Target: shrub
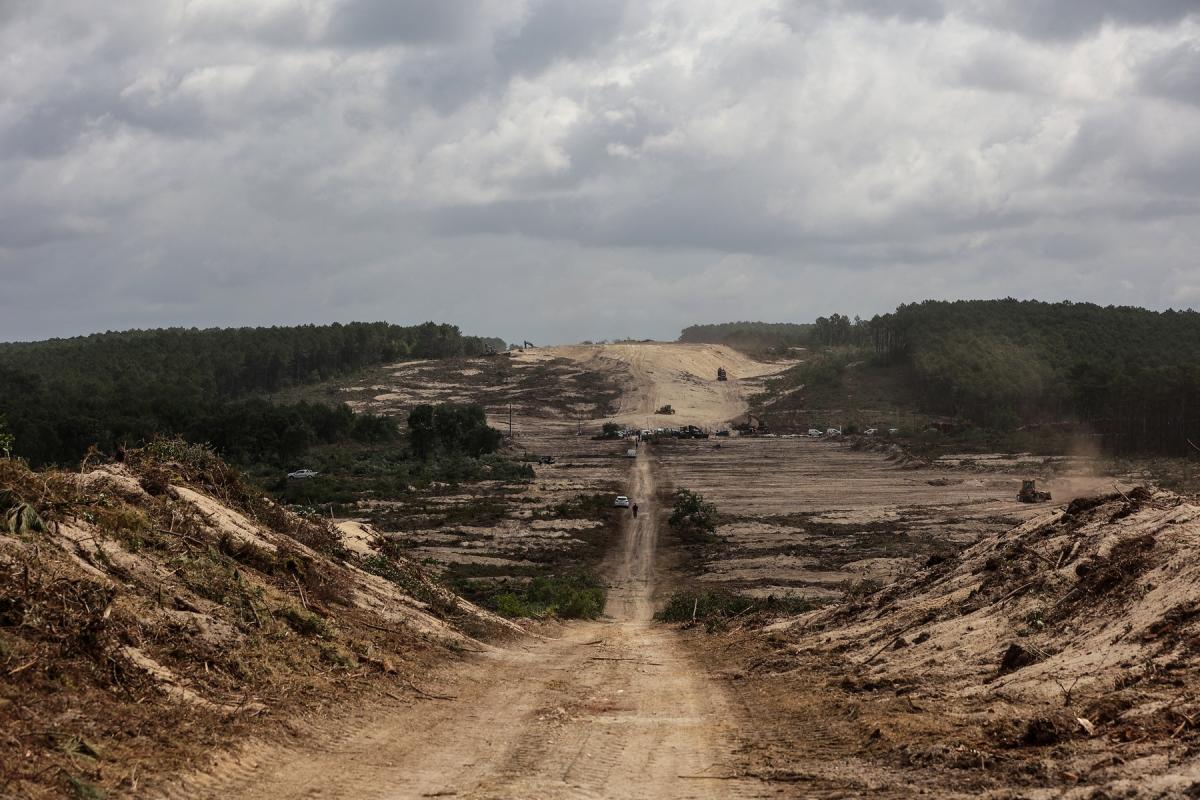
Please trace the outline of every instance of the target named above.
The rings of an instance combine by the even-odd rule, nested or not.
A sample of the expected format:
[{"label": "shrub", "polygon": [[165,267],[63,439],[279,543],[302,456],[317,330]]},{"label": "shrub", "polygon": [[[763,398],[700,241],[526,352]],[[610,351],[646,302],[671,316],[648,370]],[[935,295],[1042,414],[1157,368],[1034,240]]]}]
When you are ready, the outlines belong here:
[{"label": "shrub", "polygon": [[293,630],[303,636],[310,637],[327,637],[330,631],[325,621],[313,613],[292,607],[286,607],[280,611],[280,615]]},{"label": "shrub", "polygon": [[533,578],[523,591],[502,593],[494,596],[488,604],[502,616],[535,618],[556,617],[562,619],[595,619],[602,614],[606,597],[606,591],[592,575],[575,575],[571,576],[546,576]]},{"label": "shrub", "polygon": [[690,623],[694,620],[704,624],[709,632],[723,628],[731,618],[748,613],[771,612],[786,615],[802,613],[819,607],[821,603],[808,598],[771,596],[759,598],[722,591],[679,591],[672,594],[666,605],[655,617],[660,621]]},{"label": "shrub", "polygon": [[707,541],[713,539],[716,526],[717,510],[715,505],[705,501],[703,496],[686,489],[680,489],[675,494],[673,509],[668,524],[685,540]]}]

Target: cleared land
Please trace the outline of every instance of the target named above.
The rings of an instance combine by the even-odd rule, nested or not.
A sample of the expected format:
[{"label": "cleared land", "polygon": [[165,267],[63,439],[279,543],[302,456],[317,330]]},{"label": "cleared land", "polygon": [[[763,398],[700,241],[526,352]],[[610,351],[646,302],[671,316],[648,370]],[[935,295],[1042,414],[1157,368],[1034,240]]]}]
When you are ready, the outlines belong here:
[{"label": "cleared land", "polygon": [[[377,547],[399,546],[437,572],[520,582],[536,569],[588,568],[609,586],[601,620],[530,624],[511,640],[457,640],[465,661],[434,663],[372,696],[295,717],[205,765],[150,782],[156,797],[537,797],[1182,797],[1200,792],[1197,656],[1197,509],[1174,495],[1141,491],[1098,474],[1095,462],[1022,457],[949,459],[930,467],[885,449],[855,449],[847,443],[750,437],[642,445],[635,460],[623,457],[629,443],[590,440],[603,420],[649,428],[664,419],[651,412],[666,402],[678,409],[670,424],[721,425],[745,412],[746,399],[778,365],[753,362],[721,347],[635,343],[546,349],[468,362],[400,365],[346,391],[366,407],[401,414],[414,403],[450,399],[484,401],[494,423],[506,428],[511,404],[515,447],[557,458],[537,467],[533,482],[432,487],[398,504],[363,504],[360,519],[345,522],[346,542],[365,559]],[[800,615],[770,607],[672,627],[651,618],[676,589],[804,596],[836,602]],[[720,520],[713,542],[683,545],[665,523],[672,488],[695,489],[717,504]],[[640,515],[569,517],[555,510],[564,499],[618,490],[639,502]],[[1036,476],[1055,493],[1055,503],[1031,507],[1014,501],[1020,478]],[[1066,500],[1098,491],[1108,496],[1066,506]],[[715,382],[716,366],[726,366],[733,381]]]}]

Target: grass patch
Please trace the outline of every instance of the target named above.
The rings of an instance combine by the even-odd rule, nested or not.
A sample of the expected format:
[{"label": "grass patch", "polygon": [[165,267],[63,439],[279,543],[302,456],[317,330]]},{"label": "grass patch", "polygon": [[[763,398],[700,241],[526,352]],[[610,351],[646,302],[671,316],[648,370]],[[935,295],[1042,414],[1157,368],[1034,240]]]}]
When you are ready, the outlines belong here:
[{"label": "grass patch", "polygon": [[702,623],[710,633],[724,628],[732,618],[761,612],[786,615],[803,613],[820,607],[822,603],[808,598],[771,596],[761,598],[721,591],[679,591],[672,594],[666,605],[655,617],[660,621],[674,623]]},{"label": "grass patch", "polygon": [[290,506],[342,510],[348,509],[361,500],[402,498],[438,482],[454,485],[488,480],[522,482],[533,479],[533,468],[528,464],[495,454],[473,458],[459,455],[435,457],[426,462],[417,459],[404,449],[391,445],[342,444],[312,448],[294,466],[315,469],[319,474],[315,479],[289,480],[283,471],[259,465],[252,470],[253,477],[280,502]]},{"label": "grass patch", "polygon": [[327,623],[318,616],[310,612],[291,607],[285,607],[278,612],[285,622],[297,633],[303,636],[312,637],[327,638],[330,633]]}]

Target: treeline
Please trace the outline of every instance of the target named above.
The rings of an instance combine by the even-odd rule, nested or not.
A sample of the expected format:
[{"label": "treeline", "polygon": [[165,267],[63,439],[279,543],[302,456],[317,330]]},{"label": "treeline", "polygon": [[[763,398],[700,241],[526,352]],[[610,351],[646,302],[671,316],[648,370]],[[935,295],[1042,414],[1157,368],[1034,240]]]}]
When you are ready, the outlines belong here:
[{"label": "treeline", "polygon": [[0,344],[0,410],[16,440],[12,451],[36,465],[76,462],[91,444],[109,452],[159,435],[182,434],[194,440],[210,441],[230,460],[286,462],[312,445],[353,438],[375,442],[395,435],[395,426],[389,421],[313,404],[274,404],[252,398],[293,386],[322,381],[399,358],[435,358],[476,355],[505,347],[503,341],[462,335],[456,326],[430,323],[406,327],[377,322],[342,325],[225,329],[171,329],[121,332],[39,342]]},{"label": "treeline", "polygon": [[871,340],[870,322],[835,313],[827,317],[819,317],[812,323],[786,323],[738,322],[689,326],[680,333],[679,342],[722,344],[750,353],[782,353],[793,347],[821,346],[864,345]]},{"label": "treeline", "polygon": [[781,352],[791,347],[808,345],[814,325],[808,324],[751,322],[733,322],[729,323],[694,325],[684,328],[679,337],[679,342],[694,343],[723,344],[747,352]]},{"label": "treeline", "polygon": [[1155,312],[1139,308],[1010,300],[929,302],[901,306],[893,313],[876,317],[865,325],[869,344],[883,361],[907,365],[913,390],[924,410],[969,420],[999,430],[1041,423],[1076,423],[1101,435],[1104,448],[1116,454],[1139,453],[1182,454],[1192,451],[1187,439],[1200,444],[1200,314],[1190,311]]}]

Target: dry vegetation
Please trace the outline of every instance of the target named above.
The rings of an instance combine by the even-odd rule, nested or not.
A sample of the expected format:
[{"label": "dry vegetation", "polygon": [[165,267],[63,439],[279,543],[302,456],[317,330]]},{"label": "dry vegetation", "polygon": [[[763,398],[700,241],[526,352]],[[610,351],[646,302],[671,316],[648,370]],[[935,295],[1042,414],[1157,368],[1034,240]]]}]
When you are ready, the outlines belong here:
[{"label": "dry vegetation", "polygon": [[509,630],[510,625],[462,601],[433,582],[420,567],[402,558],[390,558],[386,579],[363,569],[363,559],[344,549],[339,533],[323,521],[300,518],[265,499],[208,451],[171,441],[127,453],[125,463],[86,467],[80,472],[32,472],[16,460],[0,460],[0,494],[8,530],[0,535],[0,713],[7,721],[0,735],[0,795],[102,797],[106,791],[133,792],[150,776],[194,762],[201,754],[300,713],[312,713],[363,693],[410,693],[423,664],[473,645],[470,636]]},{"label": "dry vegetation", "polygon": [[1200,791],[1197,665],[1200,660],[1199,568],[1200,508],[1178,496],[1141,488],[1076,500],[1062,508],[1045,510],[1023,524],[985,537],[959,554],[935,559],[896,583],[871,591],[851,593],[842,603],[795,617],[776,612],[747,617],[722,636],[725,646],[701,645],[698,655],[730,680],[730,688],[768,729],[746,749],[746,769],[805,780],[805,786],[855,786],[876,796],[952,795],[962,791],[991,797],[1188,797]]}]

